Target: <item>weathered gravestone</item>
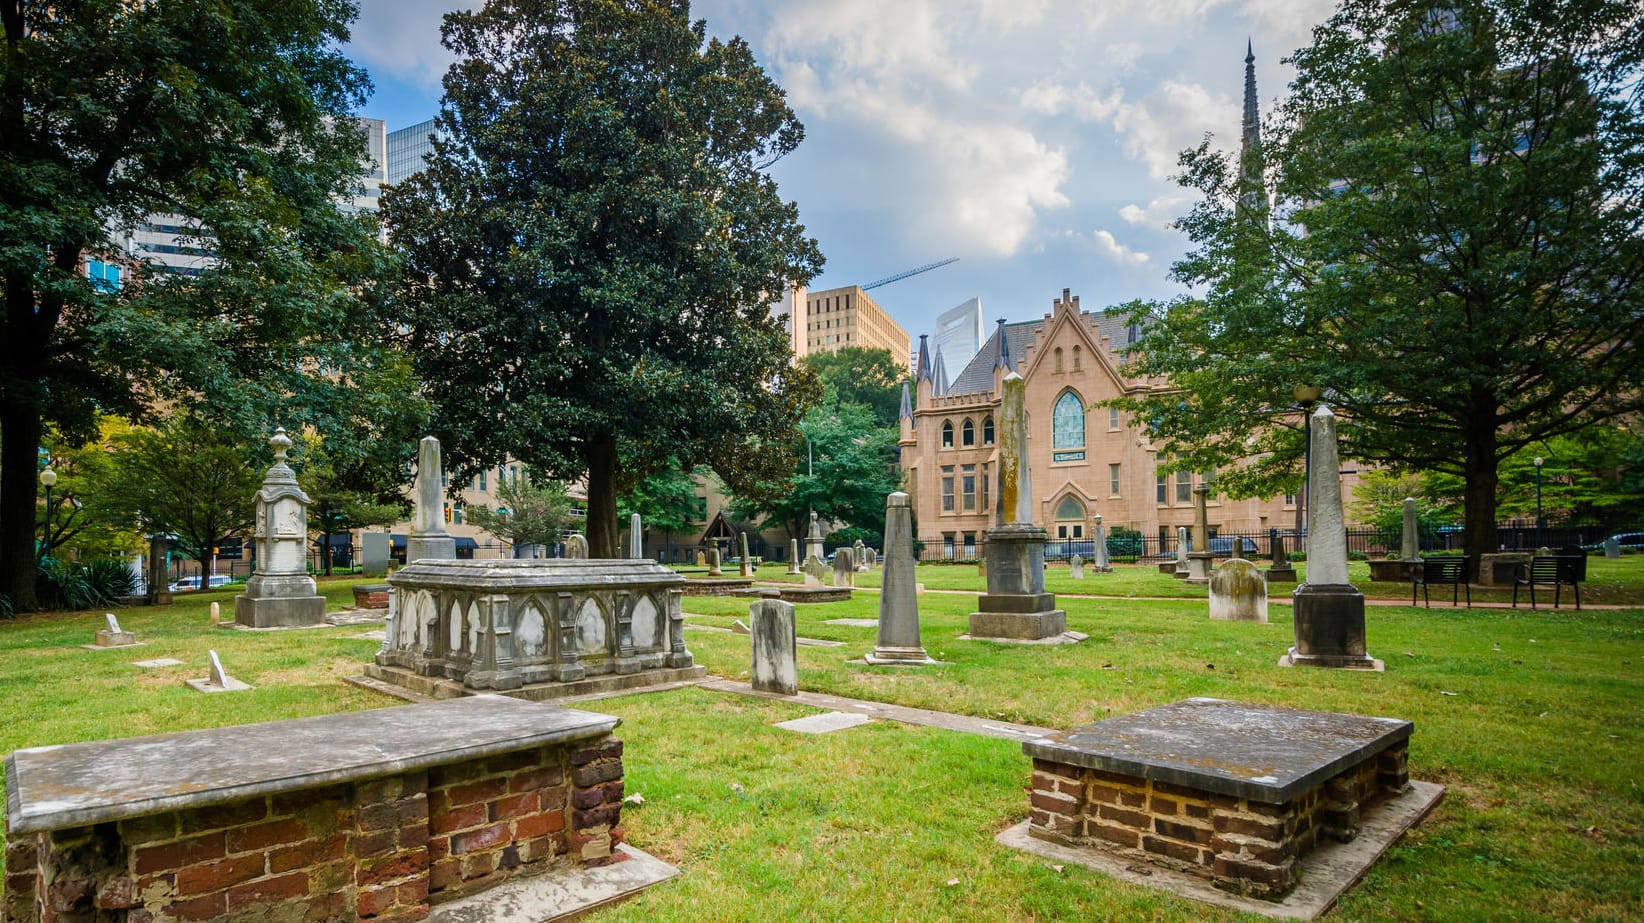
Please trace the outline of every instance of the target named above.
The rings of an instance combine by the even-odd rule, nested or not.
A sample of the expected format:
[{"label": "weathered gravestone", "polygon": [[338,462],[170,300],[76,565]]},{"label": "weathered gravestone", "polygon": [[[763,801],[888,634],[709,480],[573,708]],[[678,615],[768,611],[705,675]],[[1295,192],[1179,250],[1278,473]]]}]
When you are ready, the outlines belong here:
[{"label": "weathered gravestone", "polygon": [[569,559],[587,559],[589,555],[589,546],[586,538],[581,534],[573,534],[565,538],[564,545],[564,558]]},{"label": "weathered gravestone", "polygon": [[1094,563],[1093,570],[1097,573],[1111,573],[1112,569],[1107,546],[1107,533],[1102,521],[1102,517],[1099,513],[1095,518]]},{"label": "weathered gravestone", "polygon": [[1085,578],[1084,567],[1084,562],[1082,556],[1074,553],[1069,560],[1069,575],[1072,579],[1081,580]]},{"label": "weathered gravestone", "polygon": [[1176,530],[1176,555],[1173,576],[1177,579],[1186,579],[1190,572],[1188,558],[1190,543],[1189,534],[1187,528],[1178,526]]},{"label": "weathered gravestone", "polygon": [[1280,666],[1300,665],[1382,671],[1384,663],[1367,655],[1364,596],[1349,580],[1335,414],[1322,403],[1312,416],[1311,468],[1308,473],[1310,521],[1307,552],[1307,580],[1293,592],[1295,644],[1279,661]]},{"label": "weathered gravestone", "polygon": [[630,548],[629,559],[639,559],[644,557],[643,542],[643,526],[640,514],[634,512],[630,517]]},{"label": "weathered gravestone", "polygon": [[415,519],[412,532],[408,538],[406,559],[408,563],[426,559],[439,560],[452,560],[456,558],[455,539],[446,532],[442,492],[444,481],[441,459],[441,445],[436,437],[427,436],[419,441],[417,469],[415,484]]},{"label": "weathered gravestone", "polygon": [[259,628],[319,625],[323,622],[327,606],[307,568],[307,508],[311,500],[298,485],[296,475],[286,463],[286,455],[293,442],[280,427],[269,441],[275,451],[275,463],[268,469],[255,501],[255,525],[256,569],[248,581],[245,593],[235,598],[235,622],[244,627]]},{"label": "weathered gravestone", "polygon": [[206,679],[191,679],[184,681],[189,687],[203,693],[214,693],[250,690],[250,686],[229,675],[223,667],[216,651],[210,649],[208,653],[209,661],[209,673]]},{"label": "weathered gravestone", "polygon": [[722,576],[723,573],[722,568],[720,550],[716,547],[708,550],[707,554],[708,558],[708,576]]},{"label": "weathered gravestone", "polygon": [[1220,565],[1212,575],[1209,584],[1209,618],[1220,620],[1254,621],[1264,623],[1268,622],[1268,596],[1264,577],[1254,563],[1241,558],[1232,558]]},{"label": "weathered gravestone", "polygon": [[790,575],[797,575],[801,573],[800,565],[801,563],[799,553],[799,543],[797,539],[790,539],[788,569],[787,573]]},{"label": "weathered gravestone", "polygon": [[1605,540],[1603,544],[1604,554],[1607,559],[1618,559],[1620,556],[1620,545],[1619,541],[1616,537],[1612,536]]},{"label": "weathered gravestone", "polygon": [[833,569],[835,586],[846,587],[854,587],[854,575],[855,569],[853,564],[852,551],[849,547],[839,547],[834,553]]},{"label": "weathered gravestone", "polygon": [[803,567],[806,587],[818,588],[826,586],[834,586],[833,573],[819,557],[811,555],[806,558]]},{"label": "weathered gravestone", "polygon": [[861,540],[856,540],[852,547],[852,559],[856,572],[867,572],[867,553],[864,544]]},{"label": "weathered gravestone", "polygon": [[750,638],[752,665],[752,686],[755,690],[784,695],[797,695],[797,673],[795,611],[793,604],[774,599],[760,599],[750,605]]},{"label": "weathered gravestone", "polygon": [[93,647],[102,648],[136,646],[138,642],[134,633],[122,629],[114,613],[105,613],[107,627],[95,632]]},{"label": "weathered gravestone", "polygon": [[747,533],[744,531],[739,533],[739,575],[744,578],[754,576],[754,572]]},{"label": "weathered gravestone", "polygon": [[825,558],[824,547],[824,537],[816,514],[813,510],[809,515],[809,530],[806,537],[805,557]]},{"label": "weathered gravestone", "polygon": [[382,576],[386,574],[391,557],[391,537],[388,533],[376,532],[366,532],[361,535],[362,548],[361,557],[363,573],[367,576]]},{"label": "weathered gravestone", "polygon": [[1269,583],[1281,582],[1292,583],[1297,580],[1297,573],[1293,565],[1288,558],[1284,535],[1275,529],[1270,531],[1270,540],[1272,548],[1273,565],[1267,571],[1266,578]]},{"label": "weathered gravestone", "polygon": [[909,495],[901,491],[888,495],[885,534],[886,557],[880,601],[876,649],[863,659],[870,664],[916,665],[934,663],[923,647],[920,633],[912,527],[912,514]]}]

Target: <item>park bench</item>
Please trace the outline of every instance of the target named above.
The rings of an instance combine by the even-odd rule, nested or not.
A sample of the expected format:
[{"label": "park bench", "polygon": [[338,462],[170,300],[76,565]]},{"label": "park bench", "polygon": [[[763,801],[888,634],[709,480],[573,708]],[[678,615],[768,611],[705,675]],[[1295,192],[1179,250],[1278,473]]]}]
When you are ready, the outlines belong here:
[{"label": "park bench", "polygon": [[1561,586],[1570,585],[1575,596],[1576,610],[1580,610],[1579,583],[1585,579],[1586,563],[1584,555],[1573,555],[1543,556],[1539,555],[1532,558],[1530,563],[1522,566],[1514,584],[1513,607],[1517,607],[1519,586],[1527,586],[1533,610],[1537,606],[1535,592],[1536,586],[1552,586],[1555,593],[1554,600],[1555,610],[1560,604]]},{"label": "park bench", "polygon": [[1418,587],[1429,609],[1428,586],[1435,584],[1452,586],[1452,606],[1457,605],[1458,590],[1465,588],[1468,609],[1471,605],[1470,586],[1467,576],[1469,555],[1424,558],[1412,576],[1412,605],[1416,604],[1416,594]]}]

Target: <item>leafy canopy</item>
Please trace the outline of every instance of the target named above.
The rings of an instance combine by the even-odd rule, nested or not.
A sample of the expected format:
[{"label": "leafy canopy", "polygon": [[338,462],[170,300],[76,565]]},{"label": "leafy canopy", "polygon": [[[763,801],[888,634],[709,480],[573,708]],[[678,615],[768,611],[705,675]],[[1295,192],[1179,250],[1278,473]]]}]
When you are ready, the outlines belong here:
[{"label": "leafy canopy", "polygon": [[791,365],[786,335],[768,315],[768,301],[786,282],[808,282],[822,257],[765,169],[800,143],[802,128],[775,83],[761,70],[743,40],[707,40],[704,22],[690,22],[688,3],[657,0],[491,0],[480,10],[447,15],[442,40],[460,59],[447,74],[434,154],[427,168],[384,197],[384,216],[407,261],[399,315],[406,343],[438,406],[434,426],[461,477],[511,456],[556,480],[588,479],[588,537],[595,556],[617,553],[616,496],[676,459],[684,471],[707,464],[733,489],[791,466],[790,433],[817,391],[813,375]]},{"label": "leafy canopy", "polygon": [[1644,10],[1629,0],[1466,0],[1439,6],[1412,0],[1347,0],[1293,59],[1298,75],[1279,111],[1262,126],[1266,150],[1255,161],[1272,209],[1240,207],[1252,179],[1206,144],[1183,155],[1183,183],[1204,197],[1181,224],[1195,245],[1173,273],[1201,295],[1136,312],[1150,323],[1130,366],[1135,374],[1165,377],[1172,388],[1118,403],[1140,414],[1159,449],[1185,468],[1223,467],[1219,484],[1233,495],[1269,494],[1295,483],[1301,442],[1292,389],[1319,386],[1341,415],[1345,454],[1398,470],[1449,473],[1465,482],[1467,546],[1476,556],[1492,542],[1499,464],[1527,446],[1644,410],[1644,236],[1644,84],[1640,83]]}]

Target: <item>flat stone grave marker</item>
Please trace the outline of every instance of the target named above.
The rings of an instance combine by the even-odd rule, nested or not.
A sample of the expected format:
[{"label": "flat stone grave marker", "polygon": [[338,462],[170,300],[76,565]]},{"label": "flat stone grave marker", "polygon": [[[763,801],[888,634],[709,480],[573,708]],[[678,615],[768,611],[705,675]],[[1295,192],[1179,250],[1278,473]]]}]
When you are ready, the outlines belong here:
[{"label": "flat stone grave marker", "polygon": [[847,618],[825,620],[823,624],[836,625],[841,625],[855,627],[877,627],[879,623],[877,619]]},{"label": "flat stone grave marker", "polygon": [[874,720],[869,716],[857,713],[835,712],[824,713],[778,723],[777,727],[808,734],[819,734],[852,728],[868,723]]},{"label": "flat stone grave marker", "polygon": [[155,659],[133,662],[132,665],[144,669],[153,669],[170,667],[183,665],[183,661],[172,658],[158,658]]},{"label": "flat stone grave marker", "polygon": [[220,660],[216,651],[212,650],[209,653],[210,672],[207,679],[190,679],[185,681],[188,686],[200,692],[213,693],[250,690],[252,687],[228,675]]}]

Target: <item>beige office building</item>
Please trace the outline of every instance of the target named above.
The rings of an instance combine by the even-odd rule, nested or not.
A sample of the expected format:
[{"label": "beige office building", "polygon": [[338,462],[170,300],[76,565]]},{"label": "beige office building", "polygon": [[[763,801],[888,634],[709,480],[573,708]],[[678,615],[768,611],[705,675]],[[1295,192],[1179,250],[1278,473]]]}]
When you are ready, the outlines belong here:
[{"label": "beige office building", "polygon": [[807,293],[805,297],[806,314],[803,335],[805,346],[803,352],[796,350],[797,355],[836,351],[845,345],[889,350],[899,360],[911,354],[911,337],[859,286],[853,285]]}]

